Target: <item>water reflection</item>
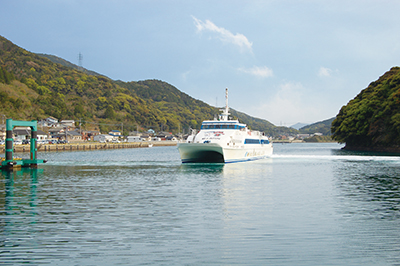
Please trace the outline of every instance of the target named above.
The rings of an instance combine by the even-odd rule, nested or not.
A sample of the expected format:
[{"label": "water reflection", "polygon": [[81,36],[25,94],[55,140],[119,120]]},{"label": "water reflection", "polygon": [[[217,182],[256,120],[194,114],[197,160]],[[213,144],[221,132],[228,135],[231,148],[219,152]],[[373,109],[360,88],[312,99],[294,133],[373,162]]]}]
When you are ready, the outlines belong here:
[{"label": "water reflection", "polygon": [[342,197],[347,200],[346,203],[349,208],[348,213],[357,213],[363,216],[368,216],[379,219],[396,219],[400,218],[400,165],[397,160],[391,161],[383,161],[382,156],[379,160],[353,161],[349,160],[341,164],[337,164],[335,168],[335,172],[337,180],[337,186]]},{"label": "water reflection", "polygon": [[181,164],[179,167],[179,171],[183,173],[191,172],[196,173],[196,172],[200,174],[203,173],[207,172],[208,173],[222,173],[224,170],[225,164],[218,163],[214,164],[205,164],[198,163],[194,164]]},{"label": "water reflection", "polygon": [[27,206],[20,206],[27,202],[32,210],[36,207],[37,203],[37,198],[36,194],[38,174],[43,173],[43,169],[31,169],[23,168],[18,171],[1,171],[2,181],[0,191],[0,208],[5,209],[3,215],[11,215],[17,212],[26,212],[26,210],[22,210]]},{"label": "water reflection", "polygon": [[358,214],[364,217],[369,216],[378,219],[395,219],[400,218],[400,159],[399,154],[391,153],[384,153],[364,152],[340,150],[333,150],[331,154],[346,158],[341,164],[335,164],[334,170],[337,180],[337,185],[343,201],[349,209],[345,208],[342,210],[347,210],[348,214]]},{"label": "water reflection", "polygon": [[[1,171],[0,194],[0,217],[1,239],[0,246],[6,250],[10,248],[22,246],[31,248],[38,245],[31,237],[34,233],[34,227],[33,225],[37,223],[38,217],[37,207],[38,203],[37,193],[38,177],[43,173],[43,169],[26,169],[24,168],[18,171]],[[11,259],[13,263],[18,263],[18,258],[11,255]],[[19,261],[30,262],[26,258]]]},{"label": "water reflection", "polygon": [[400,155],[400,153],[379,152],[375,152],[357,151],[353,151],[342,149],[331,149],[332,155],[347,156],[361,156],[366,157],[370,156],[383,157],[399,157]]}]

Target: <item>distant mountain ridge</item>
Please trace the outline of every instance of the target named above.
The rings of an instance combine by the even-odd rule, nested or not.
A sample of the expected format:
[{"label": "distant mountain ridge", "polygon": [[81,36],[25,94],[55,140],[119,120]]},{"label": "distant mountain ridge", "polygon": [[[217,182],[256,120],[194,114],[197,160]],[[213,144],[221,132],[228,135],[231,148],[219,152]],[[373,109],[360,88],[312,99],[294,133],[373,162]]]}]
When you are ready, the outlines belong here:
[{"label": "distant mountain ridge", "polygon": [[309,124],[302,123],[298,122],[300,123],[297,123],[291,126],[290,127],[298,130],[303,127],[307,126]]}]

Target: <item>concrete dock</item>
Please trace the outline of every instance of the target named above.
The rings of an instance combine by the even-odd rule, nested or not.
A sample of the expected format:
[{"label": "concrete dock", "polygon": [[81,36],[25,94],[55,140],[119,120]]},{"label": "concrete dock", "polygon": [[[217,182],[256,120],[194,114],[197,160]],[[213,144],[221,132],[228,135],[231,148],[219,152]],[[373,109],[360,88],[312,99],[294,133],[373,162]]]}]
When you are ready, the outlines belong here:
[{"label": "concrete dock", "polygon": [[[174,141],[156,141],[152,142],[133,142],[111,143],[87,142],[76,143],[60,144],[37,144],[37,151],[40,152],[63,151],[70,151],[83,150],[81,151],[90,150],[114,149],[135,148],[144,148],[148,147],[152,145],[153,147],[160,146],[176,146],[178,142]],[[29,144],[27,145],[13,145],[14,152],[18,153],[23,152],[30,152],[30,148]],[[5,146],[0,144],[0,153],[5,153]]]}]

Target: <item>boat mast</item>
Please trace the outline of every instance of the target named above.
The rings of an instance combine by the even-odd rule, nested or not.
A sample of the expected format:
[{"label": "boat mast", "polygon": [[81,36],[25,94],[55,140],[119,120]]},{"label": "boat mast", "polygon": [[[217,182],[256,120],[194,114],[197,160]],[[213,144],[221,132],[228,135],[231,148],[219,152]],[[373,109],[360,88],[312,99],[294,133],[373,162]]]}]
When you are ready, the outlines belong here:
[{"label": "boat mast", "polygon": [[220,116],[220,120],[223,121],[228,121],[228,117],[230,113],[229,114],[228,99],[228,88],[226,88],[225,94],[226,94],[225,96],[226,100],[226,104],[225,109],[221,109],[222,113]]}]

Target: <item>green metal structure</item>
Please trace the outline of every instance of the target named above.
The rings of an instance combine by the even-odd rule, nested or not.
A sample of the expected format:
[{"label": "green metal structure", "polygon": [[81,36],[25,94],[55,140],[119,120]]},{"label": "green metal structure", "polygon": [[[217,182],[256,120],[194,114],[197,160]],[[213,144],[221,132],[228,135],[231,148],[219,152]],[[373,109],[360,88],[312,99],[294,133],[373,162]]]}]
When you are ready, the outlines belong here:
[{"label": "green metal structure", "polygon": [[[36,168],[39,163],[45,163],[47,160],[37,160],[37,121],[34,120],[30,121],[15,121],[11,119],[6,119],[6,132],[5,155],[5,160],[1,164],[1,169],[12,169],[16,167],[29,167]],[[13,137],[12,131],[15,126],[23,126],[31,128],[30,153],[30,159],[14,160]]]}]

